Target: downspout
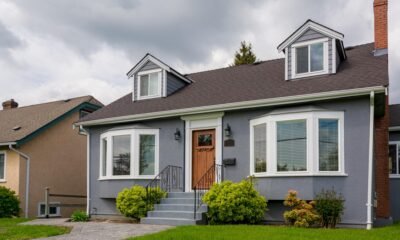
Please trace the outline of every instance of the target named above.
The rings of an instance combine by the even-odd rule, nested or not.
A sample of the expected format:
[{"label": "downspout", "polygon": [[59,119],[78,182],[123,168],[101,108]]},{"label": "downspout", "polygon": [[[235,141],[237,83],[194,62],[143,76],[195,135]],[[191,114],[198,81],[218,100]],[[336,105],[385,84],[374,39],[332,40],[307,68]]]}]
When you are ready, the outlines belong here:
[{"label": "downspout", "polygon": [[26,162],[26,177],[25,196],[25,218],[28,218],[29,200],[29,190],[30,180],[29,182],[30,176],[30,157],[27,155],[14,148],[13,148],[12,144],[9,144],[9,149],[17,153],[24,158],[25,158]]},{"label": "downspout", "polygon": [[81,125],[78,127],[84,132],[87,137],[87,190],[86,199],[87,203],[86,214],[90,216],[90,178],[90,133]]},{"label": "downspout", "polygon": [[371,91],[370,96],[370,123],[369,144],[369,148],[368,169],[368,188],[367,205],[366,203],[367,209],[367,228],[368,230],[372,229],[372,225],[373,223],[372,219],[373,203],[372,205],[373,197],[373,161],[374,157],[373,156],[374,152],[373,148],[374,142],[374,99],[375,95],[374,91]]}]

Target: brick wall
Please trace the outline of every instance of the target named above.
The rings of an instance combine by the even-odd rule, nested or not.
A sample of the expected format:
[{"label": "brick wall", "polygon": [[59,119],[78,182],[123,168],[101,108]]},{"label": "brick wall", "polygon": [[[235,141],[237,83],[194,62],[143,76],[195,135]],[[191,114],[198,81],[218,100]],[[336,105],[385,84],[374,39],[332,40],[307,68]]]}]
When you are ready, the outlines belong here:
[{"label": "brick wall", "polygon": [[388,149],[388,137],[389,115],[388,96],[386,96],[386,100],[385,113],[383,117],[375,117],[374,126],[375,124],[375,187],[377,204],[376,211],[376,218],[386,218],[390,217],[390,210],[389,187],[389,182]]}]

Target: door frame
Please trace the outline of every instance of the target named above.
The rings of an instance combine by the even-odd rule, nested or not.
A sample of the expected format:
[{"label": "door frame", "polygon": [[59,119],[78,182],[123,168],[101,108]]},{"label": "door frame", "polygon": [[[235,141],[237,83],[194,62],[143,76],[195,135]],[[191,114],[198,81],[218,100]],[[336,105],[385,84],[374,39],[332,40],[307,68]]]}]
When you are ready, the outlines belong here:
[{"label": "door frame", "polygon": [[222,111],[217,113],[193,115],[181,117],[181,119],[185,121],[185,192],[192,192],[192,143],[193,131],[200,130],[215,129],[215,164],[222,164],[222,129],[222,118],[224,114]]}]

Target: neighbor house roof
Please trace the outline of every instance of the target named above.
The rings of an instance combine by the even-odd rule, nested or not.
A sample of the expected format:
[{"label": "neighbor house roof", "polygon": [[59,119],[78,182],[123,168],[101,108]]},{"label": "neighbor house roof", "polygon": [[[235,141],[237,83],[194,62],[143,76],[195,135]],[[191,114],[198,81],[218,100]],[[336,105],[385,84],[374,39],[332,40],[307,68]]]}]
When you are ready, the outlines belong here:
[{"label": "neighbor house roof", "polygon": [[280,59],[258,62],[254,64],[242,65],[207,71],[189,74],[185,76],[193,80],[193,82],[168,97],[143,100],[132,102],[132,92],[81,120],[85,124],[97,122],[101,119],[110,119],[123,116],[131,116],[182,109],[188,109],[206,106],[265,99],[270,99],[325,92],[382,86],[388,86],[388,61],[387,56],[373,57],[374,44],[370,43],[349,48],[347,54],[348,59],[340,64],[336,74],[323,75],[289,81],[285,80],[285,59]]},{"label": "neighbor house roof", "polygon": [[66,114],[78,108],[83,107],[82,105],[85,104],[90,107],[94,110],[104,105],[92,96],[84,96],[75,98],[64,100],[40,104],[9,109],[0,111],[0,143],[19,142],[17,141],[23,140],[39,130],[45,127]]},{"label": "neighbor house roof", "polygon": [[392,127],[400,127],[400,104],[396,104],[394,105],[390,105],[389,109],[390,113],[389,114],[390,122],[389,126]]}]

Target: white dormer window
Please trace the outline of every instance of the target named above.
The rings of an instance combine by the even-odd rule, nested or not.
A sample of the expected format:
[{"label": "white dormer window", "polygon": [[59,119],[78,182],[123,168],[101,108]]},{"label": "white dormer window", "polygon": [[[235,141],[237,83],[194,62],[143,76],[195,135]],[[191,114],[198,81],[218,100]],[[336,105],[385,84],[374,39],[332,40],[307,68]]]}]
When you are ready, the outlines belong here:
[{"label": "white dormer window", "polygon": [[140,72],[138,74],[138,98],[139,100],[152,98],[161,97],[162,75],[162,70],[160,69],[155,69],[157,70],[152,70]]},{"label": "white dormer window", "polygon": [[305,77],[323,74],[328,74],[328,38],[323,38],[325,39],[320,39],[293,44],[291,49],[292,51],[292,78],[296,78]]}]

